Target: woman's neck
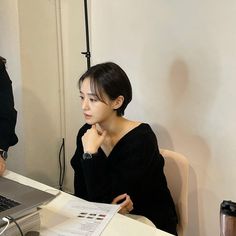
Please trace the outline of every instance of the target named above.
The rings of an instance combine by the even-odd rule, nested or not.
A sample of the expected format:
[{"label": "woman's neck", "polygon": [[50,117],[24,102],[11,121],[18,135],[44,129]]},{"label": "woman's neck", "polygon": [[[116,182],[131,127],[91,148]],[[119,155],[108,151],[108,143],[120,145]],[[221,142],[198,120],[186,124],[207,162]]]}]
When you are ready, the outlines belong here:
[{"label": "woman's neck", "polygon": [[111,120],[113,121],[106,124],[97,124],[97,130],[103,132],[101,131],[106,130],[108,136],[112,139],[114,139],[114,143],[134,128],[140,125],[140,122],[134,121],[129,120],[123,117],[115,117],[117,118]]},{"label": "woman's neck", "polygon": [[106,130],[107,133],[110,137],[115,136],[121,132],[123,130],[126,123],[129,122],[126,118],[118,116],[114,117],[109,121],[102,123],[100,123],[96,124],[98,131],[102,131]]},{"label": "woman's neck", "polygon": [[95,125],[97,126],[98,133],[100,130],[101,134],[103,130],[106,130],[107,133],[104,141],[101,147],[106,155],[108,157],[111,152],[116,144],[117,144],[122,137],[123,137],[129,132],[140,124],[140,122],[131,121],[126,119],[127,118],[119,117],[115,118],[117,119],[112,119],[112,122],[108,123],[107,125],[105,124],[99,124]]}]

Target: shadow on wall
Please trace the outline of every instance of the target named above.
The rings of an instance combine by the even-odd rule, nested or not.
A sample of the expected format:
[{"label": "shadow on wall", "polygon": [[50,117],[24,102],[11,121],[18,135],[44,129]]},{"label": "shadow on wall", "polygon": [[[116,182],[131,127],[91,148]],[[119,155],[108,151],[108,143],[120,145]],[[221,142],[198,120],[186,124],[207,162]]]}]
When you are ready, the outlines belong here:
[{"label": "shadow on wall", "polygon": [[[188,230],[189,234],[185,234],[188,235],[195,236],[199,236],[200,234],[199,229],[200,228],[195,226],[199,226],[199,211],[198,196],[198,192],[197,177],[195,171],[190,165],[189,170],[189,189],[188,204],[189,202],[188,209],[188,219],[189,221],[188,226]],[[170,135],[166,129],[158,124],[151,124],[151,126],[153,130],[157,137],[158,141],[159,148],[161,148],[175,151],[173,143]],[[188,155],[187,157],[186,155],[187,159],[189,159]],[[194,221],[194,223],[190,223]],[[182,154],[185,155],[185,153]]]},{"label": "shadow on wall", "polygon": [[151,126],[153,130],[156,135],[158,143],[159,148],[167,149],[171,150],[175,150],[174,149],[173,143],[171,137],[166,128],[160,125],[161,124],[151,123],[150,126]]},{"label": "shadow on wall", "polygon": [[169,81],[168,79],[169,85],[169,87],[171,91],[171,96],[173,97],[172,101],[175,103],[177,103],[181,101],[184,97],[185,92],[188,88],[189,82],[189,75],[188,68],[184,61],[180,60],[181,59],[176,59],[171,66],[169,76]]},{"label": "shadow on wall", "polygon": [[58,113],[54,110],[50,109],[51,101],[48,100],[48,107],[45,106],[45,100],[42,92],[41,98],[36,96],[32,91],[24,87],[23,90],[23,120],[24,124],[25,144],[25,162],[27,167],[25,174],[29,177],[46,184],[52,186],[58,185],[58,154],[60,146],[60,117]]},{"label": "shadow on wall", "polygon": [[8,151],[9,153],[8,152],[9,157],[7,161],[7,168],[12,171],[22,174],[26,173],[26,164],[24,159],[23,158],[25,155],[25,143],[24,138],[23,123],[21,106],[17,106],[18,99],[20,100],[21,89],[20,87],[14,88],[13,86],[13,93],[15,105],[17,112],[16,132],[18,139],[18,143],[15,145],[10,147]]},{"label": "shadow on wall", "polygon": [[[189,221],[187,235],[198,236],[201,234],[200,226],[203,230],[207,223],[199,213],[203,211],[204,203],[199,202],[199,196],[204,197],[205,193],[199,191],[199,184],[204,187],[207,180],[207,173],[210,165],[211,151],[205,135],[208,131],[208,114],[210,113],[212,104],[216,95],[218,86],[215,74],[216,72],[209,71],[208,66],[212,64],[206,60],[208,59],[203,57],[200,65],[193,64],[197,68],[192,68],[191,78],[190,75],[190,69],[184,60],[178,58],[174,60],[170,67],[170,72],[168,77],[170,102],[167,108],[168,114],[170,116],[168,129],[171,130],[171,135],[174,141],[174,146],[178,147],[179,151],[184,150],[184,155],[188,158],[190,163],[189,176]],[[169,147],[173,149],[173,145]],[[216,68],[210,68],[212,70]],[[204,78],[204,73],[206,74]]]}]

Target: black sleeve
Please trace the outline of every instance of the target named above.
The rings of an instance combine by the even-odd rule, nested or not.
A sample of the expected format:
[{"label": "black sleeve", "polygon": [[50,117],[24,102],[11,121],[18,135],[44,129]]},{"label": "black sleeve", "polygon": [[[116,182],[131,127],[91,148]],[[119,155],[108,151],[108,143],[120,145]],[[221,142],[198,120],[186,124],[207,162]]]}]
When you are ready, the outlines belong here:
[{"label": "black sleeve", "polygon": [[112,181],[110,175],[110,171],[108,163],[105,156],[104,156],[102,151],[101,150],[91,159],[85,160],[81,160],[83,167],[83,171],[87,190],[88,198],[89,201],[101,202],[106,203],[111,203],[113,198],[112,195],[111,191]]},{"label": "black sleeve", "polygon": [[87,191],[85,183],[84,175],[80,160],[82,158],[83,148],[81,138],[87,129],[86,126],[83,126],[79,131],[77,137],[76,145],[76,150],[71,160],[71,165],[74,170],[74,192],[75,196],[85,199],[87,199]]},{"label": "black sleeve", "polygon": [[74,187],[75,195],[86,200],[98,202],[111,203],[112,199],[111,194],[111,181],[109,177],[109,172],[108,168],[107,161],[101,149],[100,148],[98,152],[92,159],[86,160],[82,160],[83,151],[83,147],[81,139],[83,135],[90,126],[86,125],[80,129],[77,138],[77,148],[75,153],[71,160],[71,164],[74,170]]},{"label": "black sleeve", "polygon": [[9,147],[16,144],[18,140],[18,139],[15,133],[15,128],[17,116],[17,112],[14,108],[14,102],[12,88],[12,84],[5,67],[4,63],[0,60],[0,148],[4,150],[8,150]]}]

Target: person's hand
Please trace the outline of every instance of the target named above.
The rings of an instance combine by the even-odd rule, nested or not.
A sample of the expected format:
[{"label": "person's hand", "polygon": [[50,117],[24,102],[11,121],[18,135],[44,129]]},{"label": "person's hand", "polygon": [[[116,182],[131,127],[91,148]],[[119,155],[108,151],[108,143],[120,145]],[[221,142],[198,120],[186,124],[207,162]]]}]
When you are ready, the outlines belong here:
[{"label": "person's hand", "polygon": [[113,199],[112,204],[118,204],[120,203],[121,210],[120,208],[119,213],[123,214],[127,214],[131,212],[133,209],[133,203],[129,195],[125,194],[121,194],[123,195],[120,195]]},{"label": "person's hand", "polygon": [[1,157],[0,158],[0,176],[2,176],[6,168],[5,160]]},{"label": "person's hand", "polygon": [[92,125],[92,127],[86,131],[82,138],[82,142],[84,150],[84,152],[88,152],[92,154],[96,153],[103,142],[106,136],[106,131],[98,132],[96,128],[96,125]]}]

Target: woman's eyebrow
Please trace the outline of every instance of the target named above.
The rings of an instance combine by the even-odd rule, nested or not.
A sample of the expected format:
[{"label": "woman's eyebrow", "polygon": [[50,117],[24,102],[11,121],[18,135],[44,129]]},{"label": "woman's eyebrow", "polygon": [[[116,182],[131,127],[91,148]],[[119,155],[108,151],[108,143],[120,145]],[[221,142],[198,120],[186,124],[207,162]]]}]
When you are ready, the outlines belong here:
[{"label": "woman's eyebrow", "polygon": [[87,95],[93,96],[97,96],[96,97],[98,96],[94,93],[87,93]]},{"label": "woman's eyebrow", "polygon": [[[94,93],[86,93],[88,94],[86,95],[93,96],[97,97],[98,96]],[[83,96],[85,94],[80,90],[80,92]]]}]

